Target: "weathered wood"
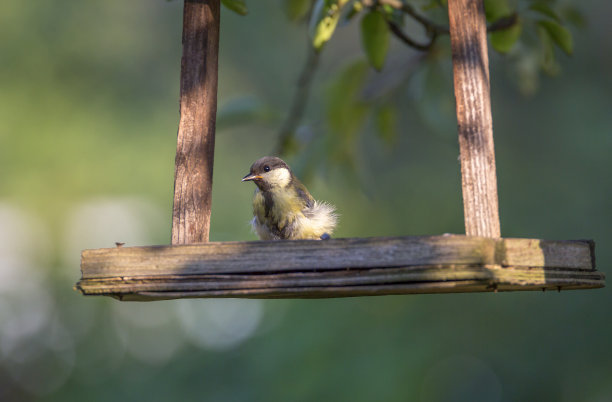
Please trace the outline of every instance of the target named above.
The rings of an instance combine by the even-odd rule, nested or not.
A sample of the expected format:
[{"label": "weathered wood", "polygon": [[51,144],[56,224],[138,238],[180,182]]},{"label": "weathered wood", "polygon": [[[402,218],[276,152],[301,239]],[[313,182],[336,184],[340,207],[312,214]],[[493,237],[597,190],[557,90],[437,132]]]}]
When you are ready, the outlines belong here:
[{"label": "weathered wood", "polygon": [[[110,285],[106,288],[94,286],[86,281],[77,286],[84,295],[100,295],[111,296],[125,301],[174,299],[179,298],[218,298],[223,297],[240,298],[317,298],[350,297],[399,294],[443,293],[490,292],[515,291],[535,291],[550,290],[554,291],[599,288],[604,287],[604,275],[595,271],[592,276],[581,278],[564,277],[548,278],[546,273],[536,273],[540,278],[529,278],[529,275],[519,275],[519,280],[514,279],[512,272],[506,272],[506,278],[494,276],[486,279],[478,279],[416,280],[365,285],[337,285],[269,287],[252,287],[248,286],[224,289],[209,286],[202,289],[190,288],[182,288],[174,283],[156,287],[146,286],[126,288]],[[489,276],[485,273],[481,276]]]},{"label": "weathered wood", "polygon": [[604,286],[603,279],[594,284],[586,283],[561,283],[531,284],[527,283],[517,284],[507,284],[478,280],[389,284],[366,286],[336,286],[314,287],[227,290],[176,292],[169,291],[159,292],[120,293],[106,294],[119,300],[126,301],[147,301],[192,298],[258,298],[262,299],[293,298],[307,299],[322,298],[355,297],[393,295],[412,294],[465,293],[482,292],[535,291],[552,291],[590,289],[600,288]]},{"label": "weathered wood", "polygon": [[211,206],[217,96],[218,56],[220,16],[220,0],[185,0],[183,20],[183,53],[181,63],[180,98],[180,117],[175,164],[174,200],[172,228],[172,245],[208,242],[209,236]]},{"label": "weathered wood", "polygon": [[491,237],[500,237],[496,171],[490,98],[489,71],[485,18],[483,0],[449,0],[448,4],[454,80],[460,151],[465,226],[467,235]]},{"label": "weathered wood", "polygon": [[542,286],[547,284],[554,285],[586,284],[597,285],[602,278],[598,272],[568,269],[536,268],[504,268],[495,265],[477,266],[445,265],[447,266],[428,266],[348,270],[315,272],[279,273],[263,275],[251,274],[182,276],[178,275],[147,277],[145,282],[141,277],[123,277],[85,280],[80,285],[90,293],[105,293],[121,291],[123,293],[136,293],[146,291],[208,291],[250,289],[263,289],[350,286],[372,286],[396,283],[415,283],[477,280],[486,283],[498,282],[515,285],[528,284]]},{"label": "weathered wood", "polygon": [[537,267],[543,266],[582,269],[592,269],[590,244],[585,241],[565,242],[530,239],[496,239],[453,235],[441,236],[338,239],[323,241],[308,240],[286,241],[224,242],[178,246],[128,247],[90,250],[84,250],[82,254],[82,268],[83,278],[95,278],[146,275],[169,275],[288,272],[312,269],[323,270],[333,270],[353,268],[395,267],[421,265],[464,264]]},{"label": "weathered wood", "polygon": [[82,279],[76,286],[85,295],[110,295],[125,300],[181,298],[186,297],[335,297],[383,294],[424,293],[553,289],[592,288],[604,286],[604,275],[594,270],[592,263],[593,244],[588,241],[548,241],[533,239],[500,239],[459,236],[433,236],[357,239],[334,239],[326,241],[231,242],[178,246],[139,247],[86,250],[82,253]]}]

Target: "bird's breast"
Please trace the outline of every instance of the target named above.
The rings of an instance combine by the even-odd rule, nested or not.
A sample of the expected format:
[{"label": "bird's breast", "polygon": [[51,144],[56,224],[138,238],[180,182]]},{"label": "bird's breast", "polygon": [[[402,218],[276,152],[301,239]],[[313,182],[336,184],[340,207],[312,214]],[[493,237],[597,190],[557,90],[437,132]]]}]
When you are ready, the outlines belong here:
[{"label": "bird's breast", "polygon": [[262,192],[258,191],[256,192],[253,203],[254,216],[261,222],[270,225],[274,225],[281,229],[294,220],[296,216],[302,214],[303,202],[291,191],[287,189],[281,189]]}]

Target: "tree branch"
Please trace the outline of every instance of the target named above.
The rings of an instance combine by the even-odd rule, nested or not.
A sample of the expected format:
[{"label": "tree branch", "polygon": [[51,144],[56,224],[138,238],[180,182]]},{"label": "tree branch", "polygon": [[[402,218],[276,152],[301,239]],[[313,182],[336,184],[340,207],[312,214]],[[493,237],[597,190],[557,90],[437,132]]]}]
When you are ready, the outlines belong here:
[{"label": "tree branch", "polygon": [[421,44],[413,40],[404,33],[399,26],[392,21],[388,20],[387,22],[390,30],[394,35],[404,43],[409,46],[418,50],[425,51],[429,50],[435,42],[438,36],[437,32],[434,32],[431,37],[429,43],[425,44]]},{"label": "tree branch", "polygon": [[[413,6],[409,4],[405,3],[401,3],[402,7],[400,9],[405,13],[412,17],[416,21],[420,23],[427,31],[437,35],[442,34],[449,34],[449,28],[445,26],[437,24],[430,20],[417,13]],[[389,1],[391,0],[382,0],[382,2]]]},{"label": "tree branch", "polygon": [[295,131],[301,120],[305,110],[307,103],[314,74],[318,65],[319,57],[319,53],[315,51],[309,42],[307,46],[307,57],[299,77],[296,91],[293,98],[289,114],[281,127],[279,131],[277,144],[274,155],[285,155],[291,150],[291,146]]},{"label": "tree branch", "polygon": [[487,27],[487,32],[492,32],[504,30],[510,28],[515,25],[518,21],[518,13],[513,13],[513,14],[499,19]]}]

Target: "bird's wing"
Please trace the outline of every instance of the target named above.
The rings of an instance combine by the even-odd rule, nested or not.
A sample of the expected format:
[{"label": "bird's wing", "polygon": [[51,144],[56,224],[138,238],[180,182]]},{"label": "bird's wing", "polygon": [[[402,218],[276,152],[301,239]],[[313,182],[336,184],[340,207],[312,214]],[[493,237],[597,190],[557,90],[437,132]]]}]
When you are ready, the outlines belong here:
[{"label": "bird's wing", "polygon": [[293,179],[295,180],[294,187],[298,198],[302,201],[303,205],[303,209],[312,208],[314,205],[315,200],[311,195],[305,186],[296,178]]}]

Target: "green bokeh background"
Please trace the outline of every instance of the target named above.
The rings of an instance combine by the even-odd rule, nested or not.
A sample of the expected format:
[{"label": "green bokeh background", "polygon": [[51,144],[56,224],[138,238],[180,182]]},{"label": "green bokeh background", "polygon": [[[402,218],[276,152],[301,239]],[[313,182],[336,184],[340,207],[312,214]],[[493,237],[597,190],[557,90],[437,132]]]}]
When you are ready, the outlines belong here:
[{"label": "green bokeh background", "polygon": [[[327,300],[203,300],[126,303],[100,298],[84,298],[71,288],[79,278],[79,250],[112,246],[116,240],[132,245],[168,244],[170,235],[174,154],[176,144],[182,3],[157,0],[55,1],[35,2],[8,0],[0,4],[0,391],[0,400],[87,401],[135,400],[278,401],[346,400],[357,401],[612,401],[612,298],[608,289],[587,291],[405,296]],[[575,31],[575,55],[559,58],[563,71],[558,77],[541,77],[538,92],[526,97],[517,90],[504,58],[492,53],[491,78],[502,235],[554,239],[596,239],[598,268],[606,274],[612,262],[611,250],[612,50],[609,1],[577,2],[589,20],[587,28]],[[437,85],[442,96],[416,91],[401,105],[400,136],[392,148],[377,140],[373,124],[360,135],[356,180],[332,163],[316,169],[308,183],[312,194],[335,204],[342,215],[337,237],[462,233],[463,225],[451,74],[447,65]],[[220,50],[219,105],[211,240],[255,240],[248,226],[252,186],[239,181],[254,160],[274,149],[277,130],[287,110],[305,52],[305,28],[288,22],[279,0],[250,2],[250,14],[244,18],[223,9]],[[340,29],[325,50],[305,119],[325,136],[324,109],[328,86],[346,63],[363,58],[355,24]],[[231,112],[236,104],[257,104],[266,116],[240,123]],[[391,53],[410,57],[413,51],[393,42]]]}]

